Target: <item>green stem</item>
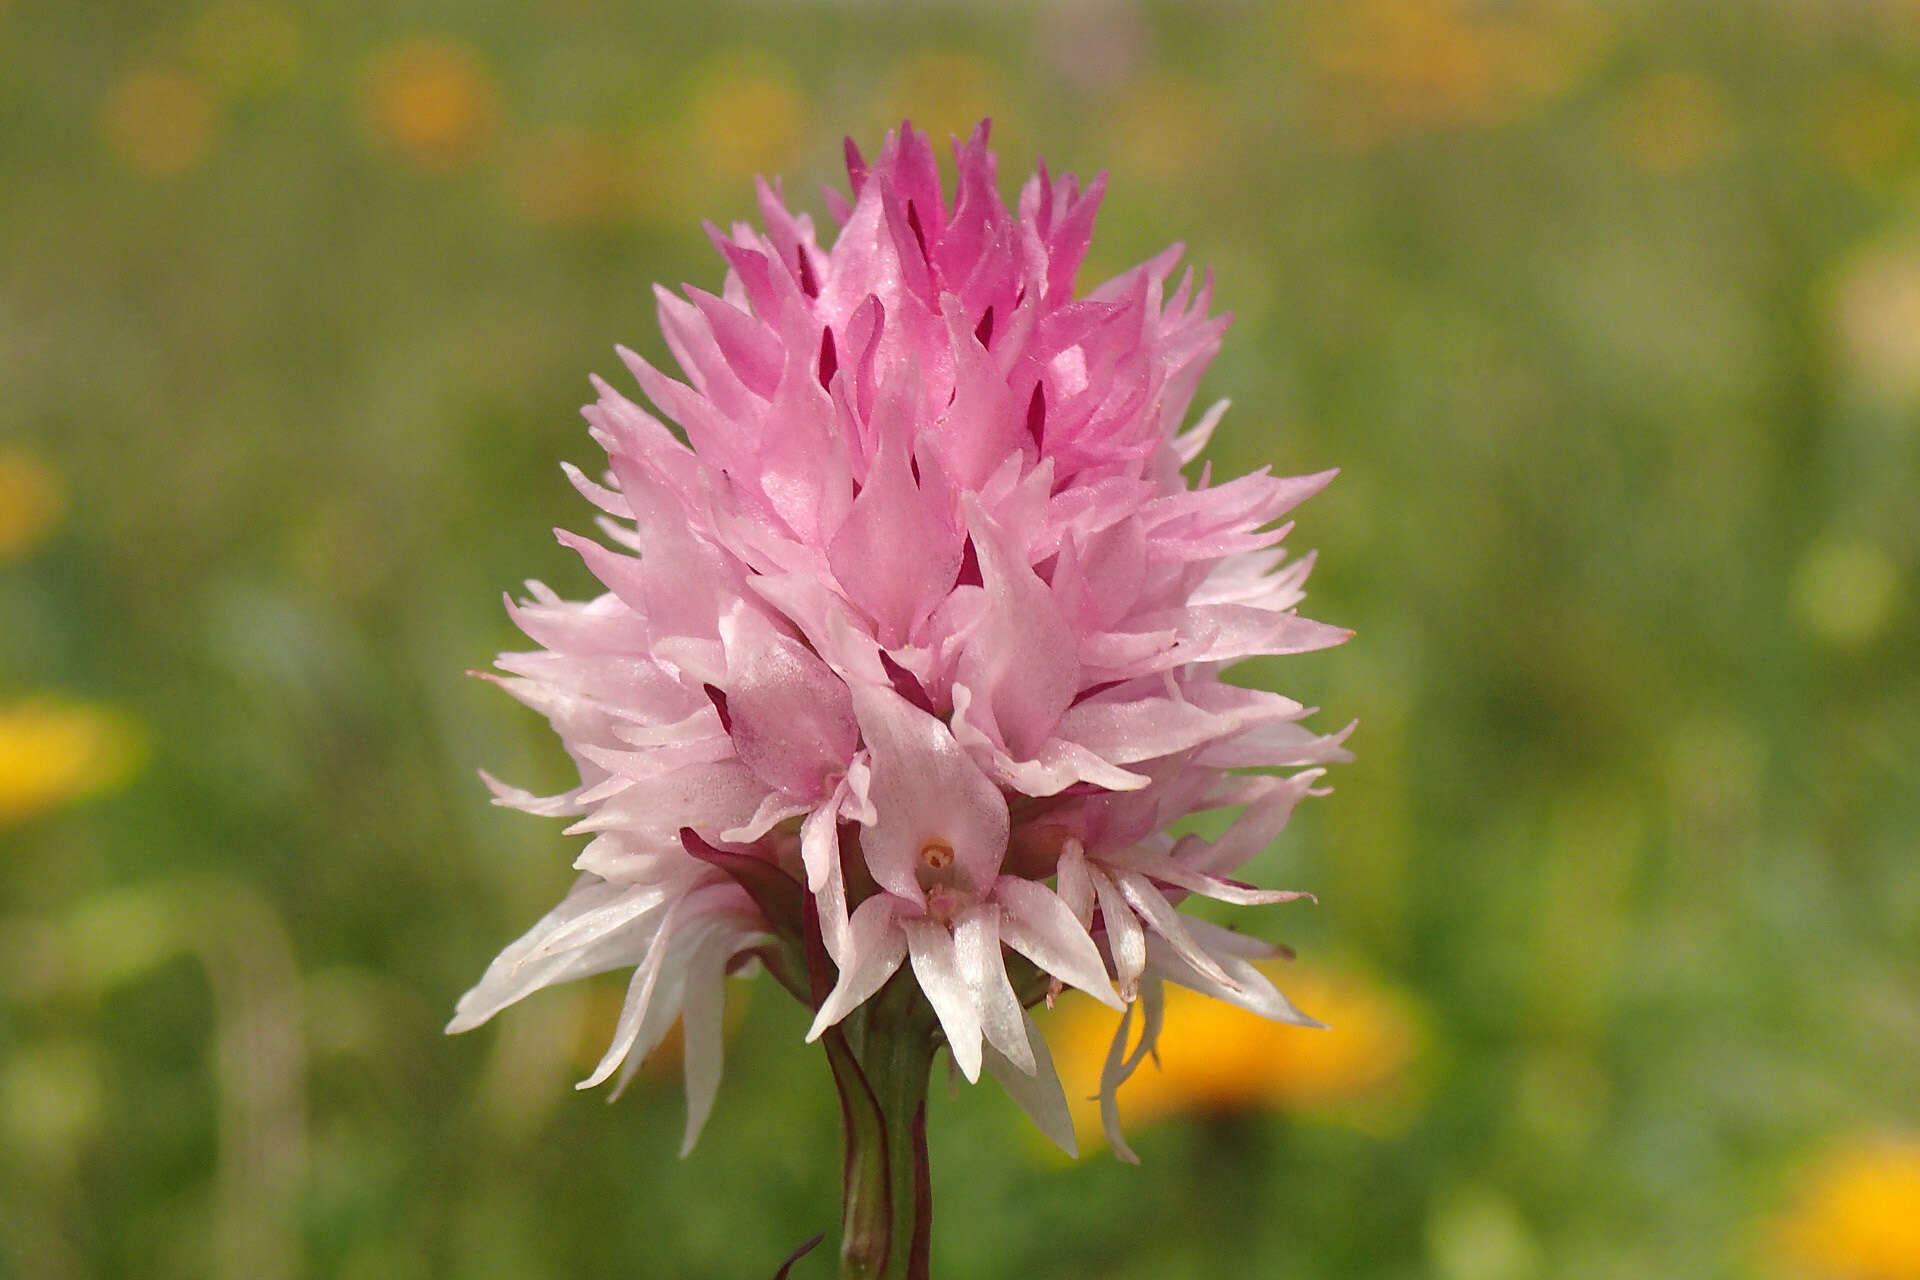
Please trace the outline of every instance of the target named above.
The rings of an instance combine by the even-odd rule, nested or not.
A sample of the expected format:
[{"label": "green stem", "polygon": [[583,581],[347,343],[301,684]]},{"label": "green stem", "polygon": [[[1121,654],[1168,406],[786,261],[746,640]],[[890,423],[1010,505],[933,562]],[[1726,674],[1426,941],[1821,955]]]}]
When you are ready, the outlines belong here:
[{"label": "green stem", "polygon": [[842,1280],[927,1280],[929,1269],[930,1184],[925,1129],[927,1083],[936,1046],[935,1019],[910,972],[901,972],[844,1024],[822,1036],[841,1097],[846,1144],[841,1271]]}]

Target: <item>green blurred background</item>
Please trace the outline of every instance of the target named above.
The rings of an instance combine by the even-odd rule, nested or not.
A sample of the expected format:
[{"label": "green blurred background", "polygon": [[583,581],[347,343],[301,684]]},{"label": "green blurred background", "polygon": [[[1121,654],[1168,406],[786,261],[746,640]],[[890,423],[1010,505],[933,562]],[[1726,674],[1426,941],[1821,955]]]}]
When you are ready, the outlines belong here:
[{"label": "green blurred background", "polygon": [[616,1105],[570,1091],[610,1033],[623,978],[544,995],[464,1039],[439,1034],[456,996],[571,880],[560,825],[489,808],[475,766],[538,789],[565,776],[544,724],[463,671],[518,643],[498,599],[530,575],[581,595],[589,579],[546,530],[590,524],[557,463],[596,461],[575,408],[620,341],[663,361],[648,285],[720,278],[699,221],[754,217],[750,174],[775,173],[815,213],[847,132],[869,149],[903,115],[943,137],[992,114],[1006,191],[1033,162],[1112,177],[1085,285],[1181,238],[1238,317],[1202,396],[1233,395],[1215,468],[1344,469],[1292,540],[1323,551],[1307,611],[1360,633],[1345,649],[1247,668],[1357,730],[1358,757],[1254,870],[1322,901],[1232,917],[1301,948],[1301,981],[1343,974],[1393,1007],[1384,1066],[1326,1105],[1276,1088],[1179,1107],[1132,1132],[1146,1165],[1050,1158],[997,1086],[935,1092],[936,1275],[952,1277],[1616,1277],[1920,1275],[1920,625],[1920,4],[1383,0],[1263,5],[366,3],[0,1],[0,1277],[759,1277],[838,1212],[838,1110],[802,1014],[771,983],[743,987],[719,1108],[697,1151],[675,1159],[682,1109],[672,1055]]}]

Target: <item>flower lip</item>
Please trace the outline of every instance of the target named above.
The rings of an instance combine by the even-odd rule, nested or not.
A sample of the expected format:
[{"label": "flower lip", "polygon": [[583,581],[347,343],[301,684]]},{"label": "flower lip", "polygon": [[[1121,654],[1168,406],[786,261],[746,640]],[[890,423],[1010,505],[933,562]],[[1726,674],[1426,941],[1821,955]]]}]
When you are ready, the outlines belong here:
[{"label": "flower lip", "polygon": [[[926,887],[936,884],[966,887],[978,893],[993,883],[1004,857],[1010,825],[1006,798],[955,740],[945,724],[908,703],[888,686],[856,685],[852,699],[872,761],[871,797],[877,817],[861,834],[868,867],[881,887],[913,902],[922,902]],[[936,872],[928,861],[939,861],[950,850],[951,860]]]},{"label": "flower lip", "polygon": [[942,924],[951,925],[959,914],[972,905],[971,897],[954,886],[945,884],[937,884],[926,890],[926,917]]}]

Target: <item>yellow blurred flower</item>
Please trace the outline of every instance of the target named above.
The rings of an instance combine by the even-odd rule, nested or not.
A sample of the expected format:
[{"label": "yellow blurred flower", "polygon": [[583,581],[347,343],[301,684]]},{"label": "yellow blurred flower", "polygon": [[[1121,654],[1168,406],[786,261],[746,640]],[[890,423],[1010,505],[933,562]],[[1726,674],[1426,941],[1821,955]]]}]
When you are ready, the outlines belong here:
[{"label": "yellow blurred flower", "polygon": [[0,824],[18,823],[58,806],[109,789],[127,779],[137,768],[141,754],[141,738],[136,725],[121,713],[105,707],[44,697],[0,707]]},{"label": "yellow blurred flower", "polygon": [[[1409,998],[1352,974],[1288,968],[1284,974],[1278,961],[1260,965],[1282,985],[1299,1007],[1330,1025],[1319,1029],[1279,1024],[1174,984],[1166,985],[1165,1032],[1158,1043],[1158,1067],[1149,1059],[1117,1092],[1122,1125],[1134,1126],[1167,1116],[1271,1109],[1361,1118],[1356,1108],[1402,1101],[1407,1087],[1407,1069],[1421,1051],[1425,1035]],[[1052,1015],[1041,1020],[1074,1116],[1076,1133],[1082,1144],[1100,1141],[1102,1130],[1094,1093],[1118,1020],[1111,1011],[1080,995],[1064,995]]]},{"label": "yellow blurred flower", "polygon": [[765,49],[733,49],[716,57],[698,71],[688,109],[692,138],[708,168],[717,176],[737,178],[760,174],[774,175],[791,161],[804,130],[807,103],[785,62]]},{"label": "yellow blurred flower", "polygon": [[203,81],[185,71],[163,68],[143,68],[124,77],[109,90],[101,106],[98,124],[107,147],[121,166],[147,177],[171,177],[199,167],[211,153],[218,124],[217,106]]},{"label": "yellow blurred flower", "polygon": [[64,486],[59,476],[40,459],[24,450],[9,447],[0,449],[0,563],[18,558],[35,545],[58,523],[65,506]]},{"label": "yellow blurred flower", "polygon": [[1675,174],[1693,170],[1724,149],[1732,130],[1732,112],[1723,90],[1714,81],[1693,73],[1672,71],[1651,74],[1626,89],[1612,111],[1612,134],[1616,146],[1632,165],[1653,173]]},{"label": "yellow blurred flower", "polygon": [[1325,0],[1311,7],[1303,38],[1325,128],[1334,143],[1363,150],[1393,138],[1439,129],[1490,125],[1522,117],[1572,87],[1591,69],[1606,42],[1602,8],[1543,0],[1495,7],[1464,0]]},{"label": "yellow blurred flower", "polygon": [[492,75],[478,53],[468,46],[439,38],[417,37],[383,50],[369,58],[359,87],[362,123],[375,142],[418,168],[433,173],[454,172],[471,166],[482,156],[496,131],[499,113],[498,94]]},{"label": "yellow blurred flower", "polygon": [[1920,1280],[1920,1138],[1887,1138],[1846,1142],[1829,1151],[1804,1177],[1791,1210],[1772,1224],[1772,1236],[1797,1274],[1835,1280]]},{"label": "yellow blurred flower", "polygon": [[1878,400],[1902,407],[1920,402],[1920,310],[1920,236],[1906,235],[1867,245],[1848,255],[1837,268],[1831,288],[1830,321],[1839,371],[1858,388]]}]

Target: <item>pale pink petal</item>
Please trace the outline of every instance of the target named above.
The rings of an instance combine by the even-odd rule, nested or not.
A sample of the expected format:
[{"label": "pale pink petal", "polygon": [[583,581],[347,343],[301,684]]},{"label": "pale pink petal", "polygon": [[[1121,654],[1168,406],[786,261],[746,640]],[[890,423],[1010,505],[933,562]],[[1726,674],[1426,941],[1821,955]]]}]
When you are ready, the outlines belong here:
[{"label": "pale pink petal", "polygon": [[1183,464],[1192,462],[1205,447],[1231,403],[1228,399],[1221,399],[1209,407],[1202,417],[1192,428],[1179,434],[1172,442],[1175,451]]},{"label": "pale pink petal", "polygon": [[978,490],[995,467],[1022,448],[1022,405],[1015,403],[1013,392],[976,336],[975,326],[967,321],[960,298],[948,293],[941,298],[942,314],[954,362],[955,397],[935,424],[930,440],[948,476],[963,490]]},{"label": "pale pink petal", "polygon": [[720,1082],[724,1051],[723,1025],[726,963],[733,953],[733,940],[722,933],[705,942],[689,963],[681,1012],[683,1039],[683,1072],[687,1102],[686,1126],[680,1154],[683,1158],[692,1150],[714,1104]]},{"label": "pale pink petal", "polygon": [[1224,983],[1193,965],[1191,957],[1175,950],[1169,943],[1154,935],[1148,938],[1149,970],[1179,984],[1276,1021],[1321,1029],[1325,1024],[1298,1010],[1258,968],[1213,940],[1213,935],[1228,932],[1200,919],[1188,919],[1191,932],[1206,948],[1215,967],[1230,975],[1231,981]]},{"label": "pale pink petal", "polygon": [[540,797],[529,791],[501,782],[483,768],[477,772],[494,797],[493,803],[535,815],[552,817],[576,815],[585,811],[585,807],[576,798],[578,789],[547,797]]},{"label": "pale pink petal", "polygon": [[1291,890],[1264,890],[1198,872],[1168,856],[1137,849],[1117,856],[1115,861],[1168,885],[1219,901],[1240,905],[1279,905],[1303,899],[1317,901],[1310,892]]},{"label": "pale pink petal", "polygon": [[[631,1053],[642,1059],[662,1039],[677,1013],[677,1000],[671,998],[654,1005],[652,998],[674,952],[674,933],[685,899],[673,903],[655,933],[646,954],[632,977],[613,1040],[590,1075],[575,1085],[579,1090],[594,1087],[609,1077]],[[685,975],[682,965],[673,965],[668,986],[676,988]]]},{"label": "pale pink petal", "polygon": [[1134,620],[1153,629],[1167,623],[1179,636],[1178,642],[1153,669],[1166,669],[1194,662],[1229,662],[1252,656],[1296,654],[1335,646],[1352,637],[1352,632],[1291,614],[1238,605],[1214,605],[1182,610],[1175,614],[1157,614]]},{"label": "pale pink petal", "polygon": [[830,791],[830,776],[843,771],[857,744],[859,732],[847,686],[810,649],[778,631],[755,609],[737,603],[720,624],[727,666],[723,705],[729,734],[742,762],[764,781],[800,800],[814,800]]},{"label": "pale pink petal", "polygon": [[760,839],[775,827],[791,818],[812,812],[808,805],[795,803],[782,793],[769,792],[751,817],[741,825],[721,831],[719,835],[721,841],[738,844],[750,844]]},{"label": "pale pink petal", "polygon": [[902,921],[915,978],[935,1011],[945,1035],[955,1064],[970,1083],[978,1080],[982,1064],[982,1027],[974,993],[959,968],[954,936],[945,925],[923,919]]},{"label": "pale pink petal", "polygon": [[567,828],[568,835],[618,829],[655,836],[664,842],[676,840],[681,827],[716,832],[739,826],[753,817],[766,790],[765,784],[735,760],[685,766],[659,778],[638,782],[598,806],[589,815]]},{"label": "pale pink petal", "polygon": [[1009,980],[1000,943],[999,907],[984,905],[966,911],[953,922],[953,939],[959,973],[970,991],[986,1040],[1023,1071],[1030,1074],[1036,1067],[1027,1043],[1021,1007]]},{"label": "pale pink petal", "polygon": [[1323,771],[1309,770],[1285,779],[1270,779],[1265,788],[1265,794],[1248,805],[1221,837],[1209,844],[1193,836],[1182,837],[1173,856],[1192,872],[1215,877],[1237,869],[1272,843],[1286,826],[1299,800],[1309,793],[1313,784]]},{"label": "pale pink petal", "polygon": [[1092,881],[1113,960],[1115,981],[1123,998],[1131,1000],[1137,992],[1139,979],[1147,960],[1145,932],[1134,912],[1106,874],[1094,869]]},{"label": "pale pink petal", "polygon": [[1236,984],[1229,972],[1194,941],[1181,916],[1144,875],[1117,868],[1109,868],[1110,877],[1127,902],[1152,931],[1165,941],[1170,949],[1202,976],[1224,988],[1233,989]]},{"label": "pale pink petal", "polygon": [[1117,1009],[1125,1004],[1114,990],[1092,937],[1060,898],[1041,884],[1004,875],[994,887],[994,898],[1002,908],[1000,939],[1054,977]]},{"label": "pale pink petal", "polygon": [[[663,895],[655,886],[608,883],[595,876],[583,875],[559,904],[495,959],[477,985],[461,997],[447,1031],[456,1034],[482,1025],[502,1009],[547,986],[634,963],[642,958],[652,934],[646,929],[614,933],[658,907]],[[554,946],[551,940],[583,919],[597,918],[611,925],[579,936],[574,946]]]},{"label": "pale pink petal", "polygon": [[1235,722],[1212,714],[1188,702],[1166,698],[1131,698],[1123,700],[1094,699],[1073,707],[1059,722],[1058,734],[1116,764],[1126,764],[1184,751],[1234,731]]},{"label": "pale pink petal", "polygon": [[1343,745],[1358,723],[1352,722],[1331,734],[1319,735],[1295,723],[1278,722],[1263,724],[1209,746],[1199,755],[1198,763],[1218,768],[1265,767],[1293,767],[1312,764],[1345,763],[1353,758]]},{"label": "pale pink petal", "polygon": [[801,827],[801,852],[808,890],[815,895],[825,947],[836,964],[845,964],[850,922],[838,836],[838,825],[849,786],[843,778],[832,797],[808,814]]},{"label": "pale pink petal", "polygon": [[989,778],[1012,791],[1029,796],[1051,796],[1081,782],[1117,791],[1146,787],[1148,776],[1122,769],[1085,748],[1057,737],[1044,742],[1033,760],[1016,760],[975,721],[977,703],[968,687],[958,683],[951,688],[955,710],[952,722],[953,736]]},{"label": "pale pink petal", "polygon": [[845,958],[841,961],[838,980],[816,1015],[805,1039],[810,1043],[879,990],[901,965],[907,954],[907,938],[896,916],[896,901],[878,893],[855,908],[850,919]]},{"label": "pale pink petal", "polygon": [[1070,839],[1065,842],[1058,860],[1056,873],[1057,895],[1083,928],[1090,926],[1095,899],[1095,890],[1082,843],[1077,839]]}]

